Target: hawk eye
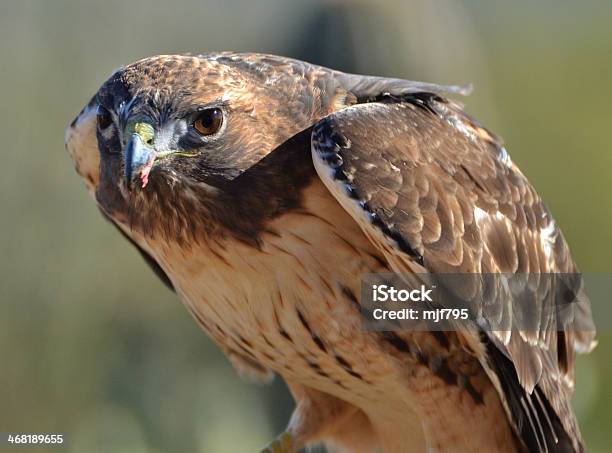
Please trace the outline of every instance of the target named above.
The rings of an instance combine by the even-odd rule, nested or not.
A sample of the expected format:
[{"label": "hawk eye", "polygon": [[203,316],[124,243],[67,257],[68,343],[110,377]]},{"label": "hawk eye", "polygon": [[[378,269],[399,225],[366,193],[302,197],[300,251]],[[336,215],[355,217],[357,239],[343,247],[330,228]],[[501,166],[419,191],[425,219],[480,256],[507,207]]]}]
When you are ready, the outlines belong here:
[{"label": "hawk eye", "polygon": [[198,115],[193,124],[193,126],[198,133],[203,136],[209,136],[214,134],[219,131],[223,123],[223,112],[218,108],[209,108],[201,111]]},{"label": "hawk eye", "polygon": [[100,130],[104,130],[108,128],[112,123],[112,116],[108,109],[101,105],[99,105],[97,109],[97,114],[96,116],[97,120],[97,124]]}]

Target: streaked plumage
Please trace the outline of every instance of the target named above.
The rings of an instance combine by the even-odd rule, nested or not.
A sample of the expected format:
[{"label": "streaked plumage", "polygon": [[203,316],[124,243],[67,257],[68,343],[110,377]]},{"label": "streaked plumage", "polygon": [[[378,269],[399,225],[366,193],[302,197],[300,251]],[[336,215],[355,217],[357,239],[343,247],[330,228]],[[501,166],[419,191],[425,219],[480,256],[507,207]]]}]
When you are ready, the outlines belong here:
[{"label": "streaked plumage", "polygon": [[[456,103],[444,98],[462,89],[400,80],[346,74],[295,60],[265,55],[224,53],[198,56],[166,56],[147,58],[121,69],[111,76],[67,130],[66,143],[76,168],[105,215],[137,247],[154,270],[179,295],[196,320],[242,372],[265,380],[277,372],[287,381],[298,405],[289,427],[297,446],[320,441],[347,451],[449,451],[583,450],[579,430],[569,403],[573,384],[574,351],[589,351],[593,344],[593,331],[578,332],[569,325],[566,330],[543,338],[524,332],[363,332],[359,310],[360,274],[375,272],[577,272],[564,238],[534,189],[513,163],[498,138],[469,118]],[[143,121],[155,130],[154,139],[146,146],[138,141],[141,152],[169,156],[148,163],[146,185],[132,183],[124,150],[135,142],[132,125]],[[216,134],[204,138],[193,131],[193,121],[202,110],[221,109],[225,121]],[[581,294],[578,315],[583,326],[590,322],[589,301]],[[112,116],[112,125],[96,126],[96,110]],[[503,299],[495,307],[503,312]]]}]

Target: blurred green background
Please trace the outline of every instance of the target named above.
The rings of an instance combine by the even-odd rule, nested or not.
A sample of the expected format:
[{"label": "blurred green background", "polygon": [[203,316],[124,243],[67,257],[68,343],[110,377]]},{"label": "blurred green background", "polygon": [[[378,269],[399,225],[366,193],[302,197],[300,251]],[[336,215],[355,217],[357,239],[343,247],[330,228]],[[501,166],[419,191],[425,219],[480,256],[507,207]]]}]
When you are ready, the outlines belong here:
[{"label": "blurred green background", "polygon": [[[175,296],[163,287],[128,243],[101,218],[77,176],[63,145],[63,130],[111,72],[119,66],[152,54],[229,50],[279,53],[350,71],[447,83],[474,83],[475,93],[465,101],[468,111],[505,138],[509,151],[548,203],[564,231],[582,271],[612,272],[612,201],[612,149],[609,136],[612,125],[612,2],[604,1],[394,1],[231,0],[220,2],[198,0],[154,2],[136,1],[0,0],[0,136],[3,141],[0,195],[0,432],[63,432],[68,437],[66,452],[187,452],[254,452],[284,427],[293,405],[281,381],[265,388],[243,382],[188,315]],[[575,406],[585,438],[592,452],[612,451],[612,336],[609,330],[600,334],[600,345],[592,355],[579,358]]]}]

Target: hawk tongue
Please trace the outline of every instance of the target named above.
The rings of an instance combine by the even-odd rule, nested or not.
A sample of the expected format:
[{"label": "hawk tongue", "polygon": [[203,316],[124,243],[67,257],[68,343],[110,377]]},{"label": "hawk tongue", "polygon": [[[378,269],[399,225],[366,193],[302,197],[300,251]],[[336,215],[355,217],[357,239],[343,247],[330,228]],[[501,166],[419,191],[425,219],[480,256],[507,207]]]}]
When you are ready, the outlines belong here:
[{"label": "hawk tongue", "polygon": [[140,172],[140,177],[142,188],[144,189],[148,183],[149,174],[153,165],[154,160],[154,156],[143,166]]}]

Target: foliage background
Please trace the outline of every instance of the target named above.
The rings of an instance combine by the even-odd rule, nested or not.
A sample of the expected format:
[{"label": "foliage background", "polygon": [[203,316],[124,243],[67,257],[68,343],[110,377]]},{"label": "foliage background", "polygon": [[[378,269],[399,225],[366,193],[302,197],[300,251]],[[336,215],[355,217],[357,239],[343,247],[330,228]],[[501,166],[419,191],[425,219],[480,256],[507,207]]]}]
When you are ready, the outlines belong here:
[{"label": "foliage background", "polygon": [[[487,1],[483,0],[345,1],[279,0],[237,1],[183,0],[159,2],[111,0],[103,2],[72,0],[0,0],[0,135],[2,143],[0,191],[0,432],[64,432],[68,439],[65,452],[254,452],[284,426],[293,405],[281,382],[262,388],[241,381],[177,301],[156,279],[133,250],[99,215],[77,176],[63,145],[63,130],[108,75],[120,65],[151,54],[231,50],[279,53],[350,71],[450,83],[474,83],[475,93],[466,100],[468,111],[506,139],[510,153],[545,198],[563,230],[583,271],[611,272],[612,240],[611,166],[612,2],[600,0]],[[610,330],[601,332],[599,346],[592,355],[579,358],[575,407],[586,439],[592,452],[612,451],[611,419],[612,337]]]}]

